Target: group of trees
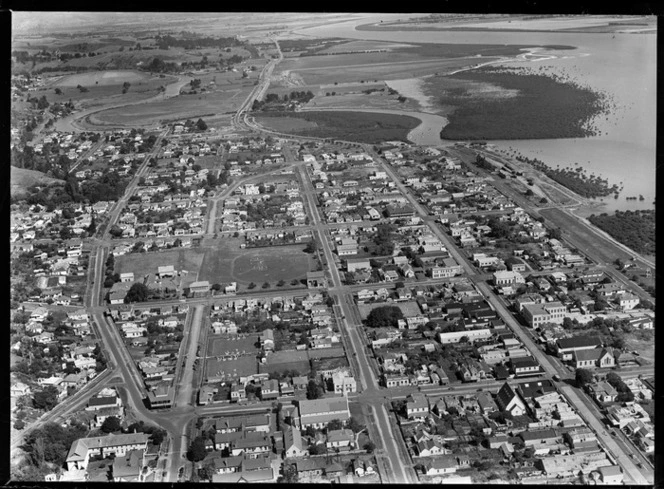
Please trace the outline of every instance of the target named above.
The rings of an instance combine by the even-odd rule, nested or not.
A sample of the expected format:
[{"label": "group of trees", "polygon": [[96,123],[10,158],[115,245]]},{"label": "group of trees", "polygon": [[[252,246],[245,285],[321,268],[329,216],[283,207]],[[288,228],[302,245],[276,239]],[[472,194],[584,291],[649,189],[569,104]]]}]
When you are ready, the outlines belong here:
[{"label": "group of trees", "polygon": [[288,94],[283,94],[282,98],[280,99],[279,95],[275,93],[268,93],[263,101],[255,100],[252,106],[253,111],[265,110],[278,108],[282,108],[291,102],[297,102],[301,104],[305,104],[315,97],[311,91],[293,91]]},{"label": "group of trees", "polygon": [[371,237],[375,245],[375,249],[373,250],[372,254],[379,256],[391,255],[394,250],[393,235],[397,229],[395,225],[390,223],[381,223],[376,226],[377,230]]},{"label": "group of trees", "polygon": [[617,211],[612,215],[604,213],[597,215],[593,214],[588,218],[591,223],[606,232],[620,242],[629,247],[638,253],[643,253],[654,254],[656,241],[655,210],[641,210],[631,211]]},{"label": "group of trees", "polygon": [[371,310],[364,323],[369,327],[373,328],[392,327],[396,327],[398,320],[403,319],[403,313],[399,307],[395,306],[381,306]]}]

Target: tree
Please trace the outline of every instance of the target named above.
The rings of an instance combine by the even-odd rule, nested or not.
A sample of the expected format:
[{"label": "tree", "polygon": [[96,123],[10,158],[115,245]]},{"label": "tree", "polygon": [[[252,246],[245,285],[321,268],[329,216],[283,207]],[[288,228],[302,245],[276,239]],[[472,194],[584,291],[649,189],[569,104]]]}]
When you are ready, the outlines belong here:
[{"label": "tree", "polygon": [[367,317],[366,322],[367,326],[372,328],[387,327],[396,327],[398,319],[403,319],[403,314],[400,308],[395,306],[381,306],[371,311]]},{"label": "tree", "polygon": [[324,390],[313,379],[308,382],[307,386],[306,395],[307,399],[318,399],[324,395]]},{"label": "tree", "polygon": [[365,426],[360,423],[355,417],[351,416],[348,420],[347,423],[347,427],[350,429],[355,433],[357,433],[365,429]]},{"label": "tree", "polygon": [[25,422],[20,419],[18,419],[14,424],[14,429],[18,430],[22,430],[25,426]]},{"label": "tree", "polygon": [[262,288],[265,289],[270,287],[270,283],[266,281],[262,284]]},{"label": "tree", "polygon": [[293,484],[299,482],[298,478],[297,467],[293,464],[287,464],[289,465],[284,465],[283,470],[283,476],[281,476],[277,479],[277,483],[284,483]]},{"label": "tree", "polygon": [[363,449],[367,451],[367,453],[373,453],[376,447],[375,443],[373,441],[369,440],[363,445]]},{"label": "tree", "polygon": [[282,278],[277,284],[277,286],[281,287],[285,285],[285,282]]},{"label": "tree", "polygon": [[311,239],[313,240],[309,241],[303,251],[307,253],[313,254],[317,251],[318,247],[317,243],[315,239]]},{"label": "tree", "polygon": [[256,287],[256,284],[254,282],[250,282],[252,283],[249,283],[247,287],[249,288],[247,289],[252,289]]},{"label": "tree", "polygon": [[194,439],[187,452],[187,459],[193,462],[198,462],[202,460],[206,457],[207,453],[205,446],[205,438],[199,436]]},{"label": "tree", "polygon": [[144,284],[138,282],[133,284],[127,293],[124,300],[125,303],[144,302],[148,299],[149,295],[149,291],[148,287]]},{"label": "tree", "polygon": [[339,430],[343,428],[343,424],[341,420],[337,419],[332,419],[328,424],[327,426],[328,434],[330,430],[331,431],[335,430]]},{"label": "tree", "polygon": [[200,117],[196,123],[196,127],[199,131],[203,131],[207,130],[208,127],[206,123],[205,123]]},{"label": "tree", "polygon": [[164,430],[160,429],[155,429],[152,433],[150,437],[150,441],[155,445],[161,445],[161,444],[164,440],[167,434],[168,433]]},{"label": "tree", "polygon": [[33,395],[33,406],[37,409],[43,409],[49,411],[58,404],[58,400],[59,392],[56,386],[46,386],[42,391],[38,392]]},{"label": "tree", "polygon": [[592,382],[594,377],[592,372],[590,370],[582,368],[578,368],[575,372],[575,378],[577,386],[581,388],[585,387],[588,384]]},{"label": "tree", "polygon": [[100,428],[102,432],[107,433],[112,433],[121,431],[122,428],[121,423],[119,418],[115,416],[110,416],[105,419]]}]

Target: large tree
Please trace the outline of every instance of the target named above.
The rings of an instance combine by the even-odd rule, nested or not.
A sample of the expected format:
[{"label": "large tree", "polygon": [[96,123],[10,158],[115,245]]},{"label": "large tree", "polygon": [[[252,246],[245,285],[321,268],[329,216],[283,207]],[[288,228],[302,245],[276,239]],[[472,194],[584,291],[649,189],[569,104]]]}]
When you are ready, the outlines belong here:
[{"label": "large tree", "polygon": [[149,291],[148,287],[144,284],[140,283],[134,283],[129,290],[126,295],[124,301],[125,303],[142,302],[146,301],[149,296]]},{"label": "large tree", "polygon": [[37,409],[43,409],[49,411],[58,404],[58,400],[59,392],[56,386],[47,386],[41,391],[34,394],[33,399],[33,406]]},{"label": "large tree", "polygon": [[122,428],[121,423],[119,418],[115,416],[110,416],[105,419],[100,428],[102,432],[107,433],[113,433],[121,431]]},{"label": "large tree", "polygon": [[190,461],[194,462],[198,462],[202,460],[206,457],[207,452],[205,446],[205,439],[200,436],[194,439],[187,452],[187,457]]},{"label": "large tree", "polygon": [[578,387],[584,387],[588,384],[592,382],[594,377],[592,372],[590,370],[582,368],[578,368],[575,372],[575,379]]}]

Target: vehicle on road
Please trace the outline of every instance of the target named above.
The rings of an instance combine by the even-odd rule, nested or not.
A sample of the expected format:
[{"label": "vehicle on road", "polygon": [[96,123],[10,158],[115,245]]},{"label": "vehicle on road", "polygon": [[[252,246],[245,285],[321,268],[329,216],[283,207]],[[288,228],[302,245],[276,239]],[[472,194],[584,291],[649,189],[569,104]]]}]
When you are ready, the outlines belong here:
[{"label": "vehicle on road", "polygon": [[554,374],[553,376],[553,380],[556,381],[561,381],[561,377],[558,374]]}]

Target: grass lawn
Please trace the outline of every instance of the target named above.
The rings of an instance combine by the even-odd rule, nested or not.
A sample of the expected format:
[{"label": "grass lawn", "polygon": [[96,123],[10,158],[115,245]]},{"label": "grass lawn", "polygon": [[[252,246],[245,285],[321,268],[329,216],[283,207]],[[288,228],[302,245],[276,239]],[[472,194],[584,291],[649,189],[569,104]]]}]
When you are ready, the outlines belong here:
[{"label": "grass lawn", "polygon": [[220,283],[237,282],[241,289],[253,281],[259,288],[266,280],[274,289],[279,280],[284,280],[288,286],[291,280],[305,278],[307,272],[313,269],[313,261],[310,255],[303,251],[306,245],[295,245],[250,249],[240,249],[239,245],[242,240],[230,237],[214,241],[214,246],[206,249],[199,280],[207,280],[211,283]]},{"label": "grass lawn", "polygon": [[249,335],[243,338],[241,336],[234,340],[227,336],[219,337],[210,337],[210,341],[208,342],[207,355],[210,357],[222,355],[226,352],[244,351],[249,352],[254,350],[258,352],[256,345],[258,341],[259,335]]},{"label": "grass lawn", "polygon": [[115,273],[134,272],[135,278],[141,277],[147,274],[152,274],[156,273],[159,266],[173,265],[176,271],[186,270],[188,273],[187,277],[188,281],[194,280],[198,274],[204,254],[200,250],[184,249],[178,249],[158,252],[132,253],[115,257]]},{"label": "grass lawn", "polygon": [[246,376],[258,373],[258,361],[255,355],[245,355],[233,360],[218,360],[215,358],[206,358],[205,369],[206,382],[216,382],[224,380],[238,379],[242,376]]}]

